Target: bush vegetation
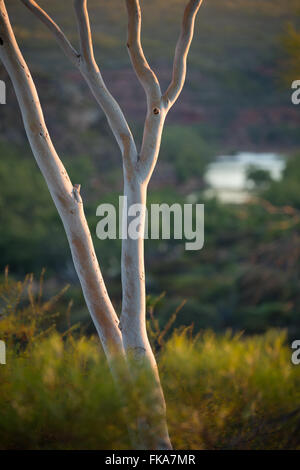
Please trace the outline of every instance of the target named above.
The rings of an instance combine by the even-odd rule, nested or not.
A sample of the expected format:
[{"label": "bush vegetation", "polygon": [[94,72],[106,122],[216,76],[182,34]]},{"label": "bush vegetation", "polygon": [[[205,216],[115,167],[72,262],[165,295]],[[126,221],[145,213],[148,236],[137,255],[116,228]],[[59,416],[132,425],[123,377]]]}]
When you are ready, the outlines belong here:
[{"label": "bush vegetation", "polygon": [[[63,332],[55,326],[59,317],[59,303],[63,292],[51,299],[44,300],[42,290],[42,282],[37,283],[29,276],[22,282],[11,281],[6,275],[0,284],[1,303],[0,338],[7,342],[7,364],[0,367],[0,449],[129,449],[125,418],[125,413],[135,422],[134,408],[125,410],[120,401],[97,338],[85,335],[81,328],[68,328]],[[274,330],[262,335],[249,338],[230,332],[220,335],[207,330],[193,336],[191,329],[174,330],[166,336],[156,325],[156,308],[152,308],[151,340],[157,345],[157,353],[168,406],[168,416],[171,438],[176,449],[300,449],[299,425],[300,411],[300,369],[290,363],[291,350],[286,342],[285,331]],[[67,323],[69,311],[61,313]]]}]

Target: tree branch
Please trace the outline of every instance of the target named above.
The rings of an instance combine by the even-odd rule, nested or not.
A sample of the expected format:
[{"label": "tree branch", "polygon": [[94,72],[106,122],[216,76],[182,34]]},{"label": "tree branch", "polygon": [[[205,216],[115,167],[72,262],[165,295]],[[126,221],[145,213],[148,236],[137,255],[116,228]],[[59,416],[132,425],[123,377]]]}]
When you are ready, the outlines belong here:
[{"label": "tree branch", "polygon": [[128,35],[127,46],[133,67],[146,93],[148,104],[156,102],[160,102],[161,94],[160,85],[156,76],[146,60],[141,43],[141,9],[139,0],[126,0],[126,3],[128,15]]},{"label": "tree branch", "polygon": [[33,13],[46,25],[56,38],[58,42],[68,58],[71,60],[74,65],[79,66],[80,54],[77,52],[63,32],[60,28],[42,8],[33,0],[21,0],[24,5]]},{"label": "tree branch", "polygon": [[134,140],[127,122],[119,105],[107,89],[98,66],[95,60],[94,56],[91,29],[87,7],[87,0],[74,0],[74,4],[77,21],[80,40],[81,56],[81,60],[80,71],[88,84],[94,96],[106,115],[110,126],[120,147],[122,153],[125,173],[129,179],[132,175],[132,167],[136,164],[138,156]]},{"label": "tree branch", "polygon": [[196,16],[203,0],[190,0],[185,9],[180,36],[177,43],[175,53],[173,68],[173,75],[171,83],[163,97],[163,99],[168,109],[174,104],[181,92],[185,82],[187,65],[187,58],[194,32],[194,27]]},{"label": "tree branch", "polygon": [[74,0],[74,5],[77,18],[80,41],[81,54],[79,54],[70,43],[61,29],[45,11],[33,0],[21,0],[35,15],[40,20],[44,23],[56,38],[59,44],[67,56],[80,71],[90,88],[96,100],[101,107],[106,116],[112,131],[120,148],[123,158],[125,171],[128,175],[132,173],[132,166],[137,162],[137,152],[133,137],[123,113],[120,107],[108,90],[103,80],[102,76],[94,58],[92,39],[87,7],[87,0]]},{"label": "tree branch", "polygon": [[144,181],[149,180],[155,165],[158,154],[165,115],[162,99],[162,95],[158,79],[146,60],[141,43],[141,10],[139,0],[126,0],[128,16],[128,37],[127,44],[128,50],[134,70],[145,91],[147,99],[147,114],[145,122],[143,138],[138,165],[139,178]]},{"label": "tree branch", "polygon": [[156,76],[145,58],[141,44],[141,12],[139,0],[126,0],[128,15],[128,48],[133,66],[138,77],[146,92],[147,98],[147,114],[144,129],[143,139],[138,166],[140,177],[142,181],[149,181],[156,163],[158,157],[161,141],[161,137],[165,119],[168,111],[177,99],[184,85],[186,74],[186,67],[187,57],[193,36],[195,19],[198,11],[202,3],[202,0],[190,0],[185,9],[182,25],[181,33],[176,48],[173,70],[173,76],[172,81],[165,94],[162,97],[159,83]]},{"label": "tree branch", "polygon": [[77,18],[79,35],[80,41],[80,45],[81,55],[86,65],[93,67],[97,67],[94,56],[92,36],[89,18],[87,7],[87,0],[74,0],[74,7],[76,14]]}]

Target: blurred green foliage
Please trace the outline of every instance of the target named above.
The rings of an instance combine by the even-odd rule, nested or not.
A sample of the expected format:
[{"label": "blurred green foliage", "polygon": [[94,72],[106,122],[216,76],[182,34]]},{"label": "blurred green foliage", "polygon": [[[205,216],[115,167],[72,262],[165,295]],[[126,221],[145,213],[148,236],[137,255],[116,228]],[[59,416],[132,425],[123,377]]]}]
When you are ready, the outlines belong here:
[{"label": "blurred green foliage", "polygon": [[[3,157],[0,161],[0,225],[1,229],[0,242],[1,262],[2,266],[9,264],[11,270],[24,273],[31,271],[39,272],[44,265],[53,270],[62,268],[69,258],[69,249],[59,216],[51,198],[49,191],[32,155],[17,146],[13,146],[0,142],[0,152]],[[82,158],[73,160],[68,159],[64,162],[72,180],[85,182],[94,172],[89,159]]]},{"label": "blurred green foliage", "polygon": [[210,161],[213,154],[213,146],[207,143],[200,133],[199,129],[194,127],[186,127],[175,125],[169,125],[165,127],[163,135],[161,151],[164,161],[170,162],[175,169],[179,184],[191,178],[201,178],[206,164]]},{"label": "blurred green foliage", "polygon": [[65,257],[66,247],[59,230],[58,219],[55,208],[51,202],[51,198],[38,168],[30,154],[27,159],[22,156],[22,149],[0,144],[0,153],[6,157],[0,160],[0,222],[1,232],[0,241],[1,261],[3,265],[10,264],[12,271],[23,265],[24,271],[40,268],[39,259],[43,258],[46,265],[54,256]]},{"label": "blurred green foliage", "polygon": [[[262,333],[272,327],[287,328],[289,337],[294,338],[300,334],[299,256],[300,242],[300,194],[299,190],[300,162],[299,153],[287,159],[287,165],[281,181],[271,181],[266,190],[261,187],[251,204],[237,205],[224,205],[215,200],[206,200],[199,188],[192,194],[194,202],[205,203],[205,244],[203,250],[192,252],[184,250],[184,240],[146,240],[147,293],[156,299],[164,291],[167,295],[160,301],[159,326],[163,329],[178,304],[187,301],[174,322],[174,327],[194,325],[195,332],[205,328],[212,328],[218,332],[230,327],[235,331],[242,329],[248,334]],[[67,300],[74,299],[73,318],[90,324],[89,331],[93,331],[72,262],[64,231],[39,170],[30,156],[19,157],[19,149],[2,144],[1,150],[5,156],[0,162],[0,227],[1,270],[8,264],[12,273],[17,277],[24,274],[25,270],[39,274],[43,267],[47,268],[46,290],[52,292],[51,285],[72,284]],[[119,240],[98,240],[95,235],[98,218],[95,214],[100,197],[91,188],[90,180],[97,174],[90,160],[84,158],[72,161],[67,158],[65,163],[74,182],[84,182],[82,191],[84,195],[85,209],[97,252],[109,291],[118,310],[121,304],[120,260],[121,244]],[[184,204],[188,199],[176,185],[166,183],[164,188],[151,189],[148,203]],[[101,194],[101,203],[113,203],[117,209],[119,192]],[[185,149],[178,143],[168,155],[181,156]],[[199,157],[199,170],[195,167],[191,173],[198,173],[199,181],[204,165]],[[171,133],[166,137],[177,142],[175,128],[171,127]],[[196,154],[198,145],[192,144],[186,151]],[[192,130],[189,135],[192,142],[198,142]]]},{"label": "blurred green foliage", "polygon": [[282,180],[278,181],[272,183],[268,189],[264,192],[264,197],[272,202],[276,205],[282,206],[287,205],[295,208],[296,209],[300,209],[300,192],[299,188],[300,168],[300,153],[296,153],[289,158],[284,172]]},{"label": "blurred green foliage", "polygon": [[[125,410],[121,403],[103,354],[98,338],[85,336],[81,332],[68,329],[63,333],[58,333],[55,327],[59,296],[45,300],[40,284],[28,277],[24,282],[14,282],[6,276],[0,284],[1,309],[0,336],[7,344],[7,364],[0,366],[0,449],[130,449],[126,427],[125,412],[134,423],[134,407]],[[300,403],[300,368],[291,364],[291,349],[287,346],[285,332],[270,331],[264,335],[247,338],[229,331],[219,337],[209,330],[193,337],[190,330],[182,329],[173,333],[169,339],[162,338],[162,330],[156,332],[161,338],[158,356],[161,375],[166,396],[170,434],[175,449],[300,449],[299,431]],[[155,321],[157,305],[156,301],[151,319]]]},{"label": "blurred green foliage", "polygon": [[300,335],[299,258],[300,239],[299,186],[299,176],[300,162],[299,153],[288,159],[282,180],[269,182],[267,189],[256,188],[257,195],[250,203],[235,205],[224,205],[215,200],[206,200],[200,191],[195,202],[205,202],[205,244],[203,250],[192,252],[184,251],[183,243],[173,240],[154,246],[152,241],[147,243],[146,258],[150,266],[149,279],[149,292],[156,295],[165,290],[166,296],[161,300],[160,315],[160,326],[166,324],[173,309],[186,298],[186,304],[175,322],[175,326],[194,324],[196,331],[209,327],[219,331],[229,328],[236,330],[243,329],[248,334],[261,333],[273,327],[287,328],[291,339]]},{"label": "blurred green foliage", "polygon": [[254,166],[250,166],[247,170],[247,175],[246,173],[247,180],[253,184],[257,189],[262,189],[269,185],[269,184],[272,180],[272,178],[269,171],[261,168],[258,168]]}]

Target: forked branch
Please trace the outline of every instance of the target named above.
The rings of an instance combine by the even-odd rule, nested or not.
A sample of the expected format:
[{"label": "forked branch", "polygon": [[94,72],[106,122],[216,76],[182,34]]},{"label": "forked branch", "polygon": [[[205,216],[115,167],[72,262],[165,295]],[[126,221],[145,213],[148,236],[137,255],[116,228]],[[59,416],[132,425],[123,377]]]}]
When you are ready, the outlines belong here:
[{"label": "forked branch", "polygon": [[149,65],[144,55],[141,40],[141,10],[139,0],[126,0],[128,16],[128,41],[127,45],[134,69],[138,77],[146,92],[147,98],[147,114],[144,129],[142,145],[140,153],[139,170],[142,181],[149,181],[156,163],[159,152],[163,127],[166,116],[169,110],[175,102],[182,90],[186,76],[186,69],[187,57],[193,36],[195,19],[203,0],[190,0],[185,8],[180,36],[177,43],[174,60],[172,81],[165,94],[162,96],[159,82],[155,74]]}]

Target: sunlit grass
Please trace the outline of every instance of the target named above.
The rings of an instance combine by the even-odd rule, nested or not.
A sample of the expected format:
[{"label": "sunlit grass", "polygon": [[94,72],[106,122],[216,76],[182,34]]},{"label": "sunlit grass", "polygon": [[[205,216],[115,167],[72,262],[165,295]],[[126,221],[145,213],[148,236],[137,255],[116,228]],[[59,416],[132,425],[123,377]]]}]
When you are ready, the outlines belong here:
[{"label": "sunlit grass", "polygon": [[161,359],[161,365],[164,371],[165,390],[169,400],[169,424],[174,431],[173,442],[178,448],[211,448],[215,449],[228,448],[243,448],[247,449],[280,448],[299,446],[299,438],[296,434],[300,416],[300,376],[299,369],[291,364],[290,351],[286,344],[285,332],[269,331],[266,335],[249,338],[233,336],[229,333],[219,337],[210,332],[205,333],[193,342],[184,335],[174,335],[167,344]]},{"label": "sunlit grass", "polygon": [[[130,445],[128,440],[123,408],[121,404],[97,337],[88,338],[78,332],[57,333],[54,324],[55,301],[43,301],[38,288],[33,289],[32,280],[28,279],[25,284],[9,282],[7,278],[1,285],[0,338],[7,341],[7,365],[0,365],[0,449],[128,449]],[[161,339],[158,355],[162,379],[168,406],[168,419],[172,442],[177,449],[263,449],[300,448],[299,434],[300,402],[300,369],[290,363],[291,352],[286,342],[285,333],[273,330],[264,335],[245,338],[241,335],[233,335],[229,332],[220,336],[208,331],[193,338],[189,331],[176,331],[165,342]],[[42,322],[38,319],[41,314],[45,317]]]}]

